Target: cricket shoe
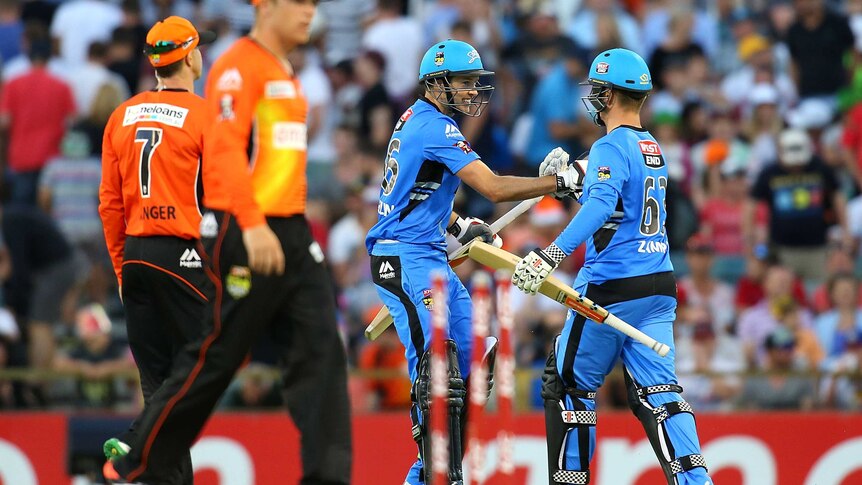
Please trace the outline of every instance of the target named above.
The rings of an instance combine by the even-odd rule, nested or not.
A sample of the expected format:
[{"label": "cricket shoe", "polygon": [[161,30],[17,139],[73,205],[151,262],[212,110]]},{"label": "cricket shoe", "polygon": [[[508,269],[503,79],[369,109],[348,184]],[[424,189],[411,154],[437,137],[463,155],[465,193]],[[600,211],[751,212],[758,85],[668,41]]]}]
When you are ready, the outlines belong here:
[{"label": "cricket shoe", "polygon": [[116,484],[121,483],[126,483],[115,469],[113,465],[113,460],[127,455],[130,450],[130,446],[116,438],[111,438],[104,443],[103,447],[103,451],[107,459],[103,467],[103,472],[104,478]]}]

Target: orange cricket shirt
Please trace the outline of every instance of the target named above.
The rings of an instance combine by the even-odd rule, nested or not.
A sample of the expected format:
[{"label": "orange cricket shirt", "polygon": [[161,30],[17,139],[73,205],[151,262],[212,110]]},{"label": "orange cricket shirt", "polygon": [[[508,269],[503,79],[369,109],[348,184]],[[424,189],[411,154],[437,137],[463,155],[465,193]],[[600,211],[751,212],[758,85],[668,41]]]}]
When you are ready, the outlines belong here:
[{"label": "orange cricket shirt", "polygon": [[121,269],[126,236],[151,236],[164,235],[190,239],[199,239],[202,154],[204,150],[204,134],[210,127],[214,116],[209,106],[203,98],[184,90],[164,90],[140,93],[120,105],[112,114],[106,126],[103,142],[99,213],[102,218],[107,245],[117,277],[121,284]]},{"label": "orange cricket shirt", "polygon": [[207,146],[207,163],[204,167],[205,206],[233,213],[242,229],[262,224],[265,216],[288,216],[305,213],[306,193],[307,103],[298,80],[284,61],[249,37],[243,37],[233,44],[212,66],[208,78],[205,97],[216,113],[212,134],[212,143]]}]

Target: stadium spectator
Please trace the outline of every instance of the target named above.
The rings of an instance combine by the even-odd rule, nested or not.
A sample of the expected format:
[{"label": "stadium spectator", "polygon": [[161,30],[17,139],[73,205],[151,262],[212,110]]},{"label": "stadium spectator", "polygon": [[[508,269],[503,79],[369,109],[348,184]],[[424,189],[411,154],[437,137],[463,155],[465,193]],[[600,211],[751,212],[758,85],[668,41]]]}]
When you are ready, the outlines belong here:
[{"label": "stadium spectator", "polygon": [[[821,314],[834,308],[834,303],[830,289],[832,285],[832,280],[837,277],[842,275],[853,274],[857,251],[855,247],[849,248],[839,240],[830,240],[827,247],[826,279],[822,284],[815,288],[812,294],[812,309],[816,314]],[[858,286],[857,304],[862,304],[862,287]]]},{"label": "stadium spectator", "polygon": [[826,354],[826,358],[822,363],[822,367],[827,370],[833,371],[841,367],[846,367],[846,359],[858,346],[862,345],[862,311],[859,304],[859,283],[856,277],[851,273],[839,273],[832,276],[828,282],[828,293],[833,308],[817,317],[815,327],[818,339]]},{"label": "stadium spectator", "polygon": [[363,91],[356,105],[358,117],[358,137],[374,149],[384,153],[390,138],[395,116],[393,109],[393,104],[385,85],[384,75],[386,71],[387,61],[381,53],[376,51],[368,51],[361,54],[355,61],[353,66],[357,82]]},{"label": "stadium spectator", "polygon": [[689,274],[679,279],[678,286],[686,294],[686,302],[685,311],[694,314],[682,318],[691,323],[710,323],[714,334],[723,335],[732,333],[735,314],[734,308],[726,303],[733,299],[733,290],[731,286],[714,278],[711,274],[713,267],[715,249],[711,238],[705,234],[698,233],[691,237],[686,244],[685,251]]},{"label": "stadium spectator", "polygon": [[106,55],[107,69],[123,78],[125,90],[130,93],[137,93],[142,73],[142,65],[143,59],[141,53],[140,45],[144,44],[144,40],[139,37],[138,27],[144,27],[141,25],[124,26],[114,29],[111,37]]},{"label": "stadium spectator", "polygon": [[402,15],[403,0],[378,0],[376,17],[363,34],[361,44],[364,49],[380,52],[385,60],[385,68],[383,82],[389,95],[398,103],[406,102],[413,94],[418,82],[414,73],[418,71],[420,58],[422,53],[424,39],[421,26],[415,19]]},{"label": "stadium spectator", "polygon": [[50,160],[41,174],[38,193],[39,205],[46,213],[50,215],[66,239],[76,251],[76,256],[86,261],[88,294],[87,300],[105,304],[108,296],[108,286],[110,278],[108,259],[102,227],[98,211],[98,195],[101,176],[101,162],[99,158],[91,155],[90,142],[85,133],[69,130],[63,138],[61,156]]},{"label": "stadium spectator", "polygon": [[658,89],[665,89],[665,67],[670,64],[686,66],[691,58],[696,55],[700,56],[704,55],[704,48],[692,39],[694,19],[692,11],[682,7],[677,7],[671,12],[668,22],[668,32],[661,44],[653,51],[649,59],[650,72]]},{"label": "stadium spectator", "polygon": [[27,338],[28,346],[28,365],[38,369],[48,369],[53,361],[56,344],[54,333],[55,323],[71,320],[62,311],[65,297],[82,276],[80,262],[75,258],[71,247],[52,220],[39,209],[27,206],[11,206],[1,208],[2,232],[11,257],[12,273],[5,286],[6,303],[15,314]]},{"label": "stadium spectator", "polygon": [[114,83],[105,83],[97,90],[92,104],[89,109],[89,115],[78,119],[71,129],[82,132],[87,136],[90,146],[90,153],[97,156],[102,154],[102,142],[105,129],[111,114],[125,99],[122,97],[122,93]]},{"label": "stadium spectator", "polygon": [[55,13],[51,24],[50,31],[55,43],[59,48],[60,57],[67,67],[81,66],[87,59],[88,48],[92,42],[106,42],[110,40],[112,31],[123,22],[123,13],[118,4],[104,0],[72,0],[60,4]]},{"label": "stadium spectator", "polygon": [[581,102],[581,83],[589,67],[590,60],[587,52],[574,44],[568,44],[564,50],[562,59],[539,82],[533,93],[530,110],[533,121],[527,155],[527,164],[532,168],[533,173],[548,152],[559,146],[572,155],[576,155],[584,152],[585,146],[581,139],[584,133],[593,130],[593,125]]},{"label": "stadium spectator", "polygon": [[71,68],[66,79],[74,95],[78,115],[82,117],[90,117],[92,108],[97,99],[96,95],[103,85],[109,84],[118,92],[118,96],[123,100],[129,98],[129,91],[125,80],[119,75],[107,69],[108,59],[108,44],[100,42],[94,42],[88,47],[86,60],[75,67]]},{"label": "stadium spectator", "polygon": [[778,157],[777,143],[778,137],[784,126],[779,110],[779,103],[780,95],[776,87],[771,83],[756,83],[748,93],[747,100],[748,113],[744,115],[742,134],[751,142],[751,159],[750,164],[746,172],[751,180],[765,166],[775,162]]},{"label": "stadium spectator", "polygon": [[363,27],[371,20],[376,8],[376,0],[342,0],[338,2],[322,2],[318,7],[318,13],[322,18],[325,26],[324,39],[324,60],[327,65],[334,66],[344,61],[354,60],[360,54]]},{"label": "stadium spectator", "polygon": [[283,405],[280,386],[275,371],[261,364],[251,363],[238,372],[235,381],[230,385],[221,399],[218,406],[221,410],[242,411],[268,409],[276,409]]},{"label": "stadium spectator", "polygon": [[75,105],[71,90],[65,82],[49,73],[46,64],[50,56],[50,46],[46,41],[30,42],[28,53],[32,66],[30,70],[8,82],[0,94],[0,138],[5,138],[8,152],[4,160],[0,152],[0,166],[4,167],[12,204],[35,205],[39,175],[47,160],[59,153],[59,145],[66,127],[75,113]]},{"label": "stadium spectator", "polygon": [[75,327],[78,341],[70,350],[59,352],[53,360],[53,369],[66,373],[74,373],[77,377],[77,395],[74,403],[77,407],[92,408],[111,408],[118,403],[118,395],[115,388],[115,374],[135,369],[130,353],[125,345],[121,345],[111,334],[112,323],[100,304],[92,304],[83,307],[76,312]]},{"label": "stadium spectator", "polygon": [[745,208],[743,227],[745,239],[749,245],[755,242],[753,228],[754,215],[758,202],[767,205],[770,213],[768,237],[771,244],[775,245],[780,261],[808,281],[819,282],[824,279],[826,264],[826,240],[828,227],[838,223],[846,230],[845,198],[839,190],[834,171],[822,163],[814,153],[811,140],[805,131],[789,129],[782,132],[779,141],[779,163],[765,167],[758,175]]},{"label": "stadium spectator", "polygon": [[303,87],[303,91],[308,101],[307,133],[308,139],[308,160],[310,164],[321,164],[330,165],[334,160],[335,153],[329,142],[332,136],[333,126],[328,116],[333,94],[329,79],[322,67],[320,57],[317,51],[307,46],[295,50],[289,54],[289,58]]},{"label": "stadium spectator", "polygon": [[[747,256],[746,254],[745,273],[736,283],[736,294],[734,301],[738,313],[759,303],[764,297],[764,279],[769,268],[778,263],[777,256],[766,244],[757,244]],[[795,276],[791,290],[794,298],[804,306],[808,306],[806,290],[800,278]]]},{"label": "stadium spectator", "polygon": [[691,9],[692,21],[691,38],[694,43],[702,48],[704,52],[712,58],[716,57],[719,44],[719,34],[717,17],[700,8],[695,9],[691,0],[656,0],[646,3],[648,11],[643,19],[643,53],[649,56],[665,41],[670,34],[669,27],[674,15]]},{"label": "stadium spectator", "polygon": [[780,110],[784,112],[796,103],[797,95],[797,89],[792,78],[777,68],[775,58],[775,48],[769,39],[759,34],[750,34],[740,40],[738,47],[738,57],[744,64],[724,77],[721,83],[721,90],[724,97],[732,106],[748,111],[755,100],[750,98],[754,95],[752,87],[760,83],[770,84],[774,86],[778,93],[777,100]]},{"label": "stadium spectator", "polygon": [[765,338],[766,357],[762,370],[778,372],[779,374],[752,377],[747,380],[737,402],[742,409],[768,410],[811,410],[814,404],[815,389],[811,378],[801,376],[785,375],[793,370],[794,360],[794,353],[797,343],[792,333],[785,329],[779,328],[772,332]]},{"label": "stadium spectator", "polygon": [[794,276],[789,268],[779,265],[773,265],[767,269],[763,283],[764,297],[758,304],[745,310],[740,314],[737,327],[737,334],[743,347],[747,361],[752,368],[765,363],[766,355],[764,344],[768,336],[779,327],[786,327],[786,321],[798,316],[799,320],[797,327],[807,329],[812,328],[812,317],[809,311],[798,306],[793,297]]},{"label": "stadium spectator", "polygon": [[22,40],[24,33],[24,25],[21,17],[22,9],[22,0],[2,0],[0,3],[0,66],[17,56],[22,52]]},{"label": "stadium spectator", "polygon": [[[372,409],[388,410],[401,410],[409,408],[411,404],[410,393],[411,387],[408,375],[407,360],[394,327],[384,332],[377,340],[364,346],[359,354],[358,369],[370,372],[387,372],[394,375],[377,377],[371,376],[365,378],[366,391],[370,392]],[[368,316],[373,317],[378,308],[372,308]]]},{"label": "stadium spectator", "polygon": [[834,103],[835,93],[847,83],[847,72],[843,64],[843,56],[853,48],[854,38],[846,17],[830,10],[826,5],[824,0],[795,0],[796,20],[788,30],[785,41],[789,49],[792,60],[792,71],[797,84],[800,98],[823,97]]},{"label": "stadium spectator", "polygon": [[63,62],[51,51],[50,46],[51,42],[47,26],[39,21],[29,21],[25,24],[21,44],[21,50],[18,55],[12,58],[2,60],[2,81],[7,82],[30,71],[32,66],[30,58],[31,47],[35,44],[40,46],[47,45],[49,58],[46,64],[48,72],[57,77],[64,78],[67,70]]},{"label": "stadium spectator", "polygon": [[598,40],[597,30],[598,24],[597,19],[603,14],[608,14],[615,19],[622,43],[615,47],[624,47],[642,54],[646,54],[643,50],[643,46],[641,42],[641,29],[636,20],[620,6],[616,0],[584,0],[579,11],[565,29],[568,36],[575,40],[581,46],[597,54]]}]

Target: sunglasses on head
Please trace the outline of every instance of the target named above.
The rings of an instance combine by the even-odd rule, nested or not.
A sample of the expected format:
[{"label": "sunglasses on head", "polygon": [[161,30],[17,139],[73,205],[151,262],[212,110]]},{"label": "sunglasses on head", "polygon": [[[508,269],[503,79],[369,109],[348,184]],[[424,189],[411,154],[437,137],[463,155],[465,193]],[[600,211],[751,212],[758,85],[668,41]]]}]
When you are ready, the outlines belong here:
[{"label": "sunglasses on head", "polygon": [[198,37],[194,36],[181,43],[178,43],[174,41],[158,41],[152,45],[147,45],[144,52],[149,55],[162,54],[181,48],[185,49],[187,47]]}]

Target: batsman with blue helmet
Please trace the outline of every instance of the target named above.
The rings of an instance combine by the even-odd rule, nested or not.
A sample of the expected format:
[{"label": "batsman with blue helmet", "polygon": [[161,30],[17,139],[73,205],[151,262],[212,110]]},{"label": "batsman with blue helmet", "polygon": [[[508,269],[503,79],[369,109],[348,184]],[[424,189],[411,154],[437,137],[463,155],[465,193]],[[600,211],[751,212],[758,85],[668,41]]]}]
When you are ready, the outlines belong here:
[{"label": "batsman with blue helmet", "polygon": [[[493,76],[493,72],[485,70],[479,53],[467,43],[448,40],[432,45],[420,62],[419,82],[425,93],[397,120],[386,154],[378,205],[378,221],[367,234],[366,245],[371,258],[372,276],[379,295],[390,311],[408,360],[411,383],[413,436],[419,447],[419,459],[411,466],[405,481],[411,485],[430,482],[430,466],[424,466],[431,455],[428,431],[430,370],[430,310],[434,304],[431,297],[430,274],[436,271],[448,276],[449,354],[446,359],[449,363],[450,461],[449,484],[463,483],[460,455],[466,394],[465,381],[468,377],[471,352],[471,302],[468,292],[447,263],[446,231],[465,244],[477,237],[499,246],[502,242],[483,221],[471,217],[463,218],[453,211],[455,194],[462,180],[493,202],[521,200],[551,193],[563,196],[580,189],[584,177],[573,170],[548,171],[548,176],[533,178],[495,175],[462,135],[452,115],[479,116],[487,105],[494,88],[480,82]],[[564,167],[569,156],[560,149],[554,149],[547,157],[548,166]]]},{"label": "batsman with blue helmet", "polygon": [[[641,127],[640,110],[653,85],[646,62],[635,52],[618,48],[601,52],[592,63],[586,83],[592,91],[582,99],[596,124],[607,128],[607,134],[595,142],[589,153],[579,213],[548,248],[531,251],[516,267],[512,284],[533,295],[547,276],[582,243],[586,243],[585,262],[573,286],[581,293],[656,340],[671,345],[671,352],[664,358],[608,326],[600,325],[570,311],[562,333],[551,350],[544,373],[542,391],[545,407],[550,484],[589,484],[589,465],[595,449],[597,416],[595,405],[596,392],[620,357],[623,363],[630,407],[645,429],[669,485],[712,485],[697,435],[692,407],[682,399],[673,363],[673,324],[677,304],[676,288],[665,229],[666,212],[665,201],[668,173],[662,150],[651,134]],[[549,162],[539,170],[556,170]]]}]

